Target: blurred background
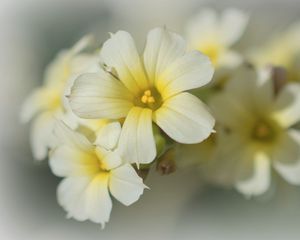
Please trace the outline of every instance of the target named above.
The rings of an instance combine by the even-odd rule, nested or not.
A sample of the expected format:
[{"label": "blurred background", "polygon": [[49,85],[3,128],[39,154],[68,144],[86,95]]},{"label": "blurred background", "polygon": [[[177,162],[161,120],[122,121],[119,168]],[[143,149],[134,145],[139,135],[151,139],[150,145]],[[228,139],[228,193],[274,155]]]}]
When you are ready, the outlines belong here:
[{"label": "blurred background", "polygon": [[83,223],[65,219],[65,213],[56,202],[56,188],[60,179],[52,175],[46,162],[34,163],[29,144],[29,126],[20,125],[19,116],[21,104],[33,88],[41,84],[44,69],[60,49],[69,47],[83,35],[90,32],[94,33],[101,43],[108,38],[108,33],[122,29],[132,33],[141,48],[143,46],[146,34],[153,27],[166,25],[170,29],[182,33],[187,19],[204,7],[214,7],[220,10],[229,6],[241,8],[251,15],[249,26],[238,46],[241,50],[262,43],[274,33],[283,29],[290,23],[300,18],[300,0],[236,0],[211,1],[197,0],[153,0],[149,1],[129,0],[73,0],[21,0],[2,0],[0,7],[1,45],[0,64],[1,81],[0,94],[0,108],[1,112],[0,141],[1,164],[0,169],[0,239],[11,240],[86,239],[165,239],[200,239],[211,240],[228,239],[232,240],[259,239],[300,239],[300,188],[292,187],[279,180],[277,191],[269,197],[247,200],[235,191],[204,187],[194,170],[180,170],[169,176],[162,177],[152,171],[146,183],[150,188],[135,205],[125,207],[115,201],[110,221],[103,231],[99,225],[88,222]]}]

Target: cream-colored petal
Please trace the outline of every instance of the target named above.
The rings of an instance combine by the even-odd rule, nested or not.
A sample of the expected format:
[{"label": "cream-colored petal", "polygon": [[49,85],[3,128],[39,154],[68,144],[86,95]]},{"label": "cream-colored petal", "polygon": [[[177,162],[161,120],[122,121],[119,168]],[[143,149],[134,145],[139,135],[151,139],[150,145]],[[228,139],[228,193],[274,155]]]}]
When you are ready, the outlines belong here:
[{"label": "cream-colored petal", "polygon": [[157,80],[161,72],[162,72],[174,61],[179,57],[181,57],[185,52],[186,46],[185,42],[182,37],[176,34],[169,31],[165,28],[155,28],[148,33],[146,45],[144,52],[144,63],[147,74],[150,82],[153,83]]},{"label": "cream-colored petal", "polygon": [[253,122],[255,117],[251,111],[251,109],[249,110],[247,106],[244,105],[242,101],[239,101],[239,99],[235,99],[232,95],[225,93],[217,94],[210,99],[208,104],[212,111],[214,116],[218,122],[224,126],[233,129],[239,129],[242,127],[247,126]]},{"label": "cream-colored petal", "polygon": [[92,145],[87,138],[83,135],[77,132],[76,132],[66,125],[64,122],[60,121],[56,121],[54,128],[54,135],[56,136],[57,140],[61,145],[65,145],[85,151],[91,152],[94,149]]},{"label": "cream-colored petal", "polygon": [[200,11],[197,15],[190,19],[190,20],[187,25],[186,30],[187,34],[187,38],[191,48],[194,49],[198,49],[199,46],[204,43],[208,42],[208,40],[213,39],[213,41],[217,37],[218,37],[217,33],[219,29],[218,28],[218,19],[217,14],[215,10],[210,8],[205,8]]},{"label": "cream-colored petal", "polygon": [[69,218],[73,218],[79,221],[89,220],[96,223],[100,223],[103,229],[105,223],[109,221],[110,214],[112,207],[112,202],[108,190],[108,182],[109,174],[99,174],[92,177],[72,177],[64,179],[60,184],[58,188],[57,195],[59,204],[67,211],[67,215]]},{"label": "cream-colored petal", "polygon": [[165,99],[171,96],[184,91],[200,87],[206,84],[211,81],[214,72],[213,67],[208,57],[199,52],[195,50],[188,53],[178,58],[170,64],[166,66],[166,69],[159,75],[156,81],[156,86],[158,90],[162,95],[163,98]]},{"label": "cream-colored petal", "polygon": [[110,150],[114,149],[117,145],[120,136],[121,130],[121,126],[119,122],[111,122],[102,127],[99,131],[96,132],[96,139],[95,144],[99,146],[103,147],[109,150]]},{"label": "cream-colored petal", "polygon": [[[218,69],[219,71],[220,67],[225,67],[230,68],[231,72],[233,67],[234,68],[238,67],[242,63],[244,59],[243,59],[242,55],[235,51],[231,50],[227,49],[229,50],[224,50],[220,56],[219,55],[218,62]],[[215,78],[215,75],[214,76]]]},{"label": "cream-colored petal", "polygon": [[288,132],[283,134],[281,141],[278,146],[274,147],[273,158],[274,161],[273,166],[279,173],[283,178],[291,184],[300,185],[300,135],[299,131],[295,130],[288,130]]},{"label": "cream-colored petal", "polygon": [[296,123],[300,120],[300,84],[296,83],[291,83],[287,85],[286,85],[282,91],[280,93],[275,103],[273,117],[279,122],[281,126],[285,127],[289,127]]},{"label": "cream-colored petal", "polygon": [[70,100],[70,105],[75,114],[83,118],[99,118],[118,119],[126,116],[132,105],[131,99],[132,97],[128,90],[124,86],[121,82],[113,78],[108,74],[102,71],[97,72],[99,73],[88,73],[82,75],[76,79],[71,91]]},{"label": "cream-colored petal", "polygon": [[[211,155],[207,162],[206,166],[203,169],[203,174],[207,180],[216,184],[231,187],[238,181],[249,178],[253,173],[253,161],[254,151],[250,148],[249,143],[240,138],[238,134],[225,132],[221,129],[217,129],[217,134],[215,137],[210,155]],[[204,152],[208,150],[204,150]]]},{"label": "cream-colored petal", "polygon": [[249,16],[245,13],[238,9],[232,8],[228,8],[223,11],[220,21],[220,24],[221,40],[225,46],[230,46],[239,40],[243,33],[244,33],[246,26],[248,22]]},{"label": "cream-colored petal", "polygon": [[22,107],[21,112],[21,121],[25,123],[29,121],[37,114],[42,111],[49,110],[56,106],[56,102],[50,100],[60,98],[56,96],[60,94],[59,93],[58,91],[52,88],[37,88],[25,101],[25,102]]},{"label": "cream-colored petal", "polygon": [[271,180],[271,176],[270,159],[265,153],[259,152],[254,156],[253,163],[254,161],[254,168],[253,175],[248,179],[243,180],[236,183],[235,187],[236,187],[238,191],[249,197],[262,194],[267,191],[270,185]]},{"label": "cream-colored petal", "polygon": [[73,57],[70,62],[70,66],[72,73],[71,71],[72,76],[71,77],[77,76],[84,73],[91,73],[99,71],[100,68],[99,57],[97,54],[81,54]]},{"label": "cream-colored petal", "polygon": [[144,72],[143,66],[134,41],[130,34],[124,31],[119,31],[111,35],[110,39],[105,42],[102,47],[100,54],[102,61],[109,67],[113,68],[117,73],[118,77],[131,92],[136,93],[149,87],[149,84]]},{"label": "cream-colored petal", "polygon": [[79,41],[75,43],[73,47],[71,48],[71,52],[74,56],[75,55],[79,53],[83,50],[92,45],[95,41],[95,39],[93,35],[89,34],[84,36],[79,40]]},{"label": "cream-colored petal", "polygon": [[149,163],[153,161],[156,155],[156,148],[152,128],[152,110],[145,108],[133,107],[130,111],[124,123],[121,133],[118,148],[118,150],[125,161],[132,163],[138,163],[145,164]]},{"label": "cream-colored petal", "polygon": [[55,138],[53,134],[54,125],[56,120],[52,114],[47,112],[42,114],[41,114],[36,118],[32,124],[31,128],[30,141],[34,158],[37,160],[41,160],[45,159],[48,153],[49,148],[55,144]]},{"label": "cream-colored petal", "polygon": [[91,35],[87,35],[78,41],[71,49],[65,50],[60,51],[52,62],[48,66],[46,70],[44,80],[46,86],[50,86],[54,87],[60,84],[65,84],[68,80],[71,77],[75,74],[80,74],[84,72],[88,67],[89,61],[81,61],[81,64],[74,64],[78,59],[82,59],[83,56],[92,56],[92,54],[83,54],[81,53],[83,50],[91,45],[94,39]]},{"label": "cream-colored petal", "polygon": [[49,63],[45,71],[44,76],[44,84],[48,87],[54,87],[65,82],[70,76],[70,65],[69,67],[70,60],[70,56],[69,51],[65,50],[61,50],[55,57],[53,61]]},{"label": "cream-colored petal", "polygon": [[133,167],[129,164],[126,164],[124,165],[113,170],[112,169],[111,176],[109,182],[109,188],[112,195],[118,200],[122,203],[127,206],[132,204],[132,203],[136,202],[143,193],[143,192],[146,187],[143,183],[143,179],[139,177]]},{"label": "cream-colored petal", "polygon": [[202,141],[208,137],[213,130],[214,124],[215,123],[214,119],[208,111],[205,105],[196,97],[188,93],[182,93],[170,98],[164,102],[163,106],[154,113],[154,119],[158,126],[167,134],[173,139],[178,142],[183,143],[191,144],[192,143],[198,143]]},{"label": "cream-colored petal", "polygon": [[270,69],[265,69],[259,72],[257,72],[254,68],[243,65],[237,70],[233,77],[226,86],[226,92],[242,104],[248,109],[253,108],[258,110],[260,109],[264,112],[270,109],[270,107],[273,103],[274,99],[274,92],[273,85],[271,79],[271,74]]},{"label": "cream-colored petal", "polygon": [[64,177],[77,176],[88,176],[93,175],[99,171],[99,161],[95,154],[93,154],[90,152],[83,151],[78,148],[64,145],[54,149],[51,153],[49,157],[49,164],[52,171],[56,176]]},{"label": "cream-colored petal", "polygon": [[257,74],[255,70],[245,67],[241,67],[237,71],[232,79],[225,85],[225,91],[212,97],[209,101],[209,104],[217,120],[228,127],[235,129],[242,127],[248,126],[248,124],[256,120],[257,117],[268,117],[272,109],[272,105],[274,102],[274,90],[270,79],[268,74]]},{"label": "cream-colored petal", "polygon": [[96,153],[100,162],[102,168],[106,170],[110,170],[115,168],[121,165],[122,161],[122,160],[118,152],[116,151],[111,151],[101,147],[96,147]]}]

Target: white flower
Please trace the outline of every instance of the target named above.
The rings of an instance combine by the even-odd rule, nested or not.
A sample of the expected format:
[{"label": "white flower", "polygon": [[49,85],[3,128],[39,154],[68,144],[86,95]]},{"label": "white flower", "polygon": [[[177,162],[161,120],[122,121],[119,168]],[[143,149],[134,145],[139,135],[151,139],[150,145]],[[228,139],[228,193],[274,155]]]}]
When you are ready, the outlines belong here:
[{"label": "white flower", "polygon": [[252,69],[244,69],[240,70],[232,80],[228,82],[223,92],[212,98],[210,104],[218,123],[216,159],[214,163],[215,173],[216,177],[225,182],[234,185],[241,192],[249,196],[262,194],[269,188],[271,180],[271,166],[287,181],[292,184],[300,185],[300,132],[291,127],[300,120],[300,84],[288,84],[275,96],[273,82],[269,71],[259,75]]},{"label": "white flower", "polygon": [[249,57],[251,61],[259,67],[263,67],[269,65],[280,66],[286,68],[288,75],[288,81],[300,81],[300,27],[300,21],[292,25],[285,31],[275,36],[262,46],[257,48],[252,49],[249,53]]},{"label": "white flower", "polygon": [[64,178],[60,184],[57,191],[58,202],[68,213],[68,217],[73,218],[79,221],[89,220],[101,224],[103,228],[105,224],[109,220],[112,204],[110,194],[122,203],[127,206],[138,200],[145,187],[142,180],[137,174],[131,165],[122,162],[121,158],[114,150],[116,146],[121,128],[120,124],[116,122],[108,124],[102,134],[98,135],[99,139],[94,146],[84,136],[72,130],[60,121],[55,128],[55,134],[62,143],[51,152],[49,163],[54,174]]},{"label": "white flower", "polygon": [[55,59],[46,70],[44,82],[43,86],[36,89],[24,103],[21,114],[21,119],[24,123],[34,118],[32,125],[31,134],[31,144],[34,156],[36,159],[41,160],[45,158],[48,152],[48,148],[53,146],[55,141],[52,134],[54,125],[56,118],[64,118],[70,125],[74,125],[74,115],[68,109],[68,103],[65,98],[73,78],[79,74],[85,72],[93,66],[95,65],[97,59],[95,54],[81,53],[85,48],[91,44],[91,36],[86,36],[79,41],[72,49],[60,52]]},{"label": "white flower", "polygon": [[76,80],[71,90],[70,105],[74,113],[83,118],[106,119],[120,119],[125,118],[120,138],[120,151],[126,160],[133,163],[150,163],[156,157],[156,149],[152,129],[152,122],[156,123],[169,137],[178,142],[185,143],[194,143],[202,141],[209,136],[214,125],[214,120],[202,102],[196,97],[185,91],[203,86],[211,80],[213,73],[213,69],[208,58],[197,51],[186,52],[186,46],[184,40],[178,35],[161,28],[156,28],[149,32],[145,49],[142,59],[139,55],[133,39],[127,32],[121,31],[111,35],[111,38],[104,43],[100,53],[104,65],[106,69],[92,74],[83,74]]},{"label": "white flower", "polygon": [[216,68],[227,66],[237,66],[241,61],[241,57],[234,51],[230,49],[241,37],[245,29],[248,22],[248,15],[237,9],[231,8],[224,10],[219,17],[215,10],[207,8],[200,11],[200,13],[191,19],[188,23],[186,29],[188,41],[191,48],[198,50],[209,56]]}]

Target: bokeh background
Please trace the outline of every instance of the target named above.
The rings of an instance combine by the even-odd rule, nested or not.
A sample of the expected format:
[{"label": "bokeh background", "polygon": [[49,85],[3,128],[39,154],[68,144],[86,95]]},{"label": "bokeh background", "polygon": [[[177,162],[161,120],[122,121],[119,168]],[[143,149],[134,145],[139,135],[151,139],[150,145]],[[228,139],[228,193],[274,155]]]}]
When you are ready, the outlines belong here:
[{"label": "bokeh background", "polygon": [[268,196],[249,200],[232,190],[225,190],[204,186],[194,169],[180,169],[172,175],[162,177],[152,171],[146,183],[150,188],[135,205],[125,207],[115,201],[110,221],[103,231],[99,225],[88,222],[83,223],[65,219],[65,213],[56,202],[56,187],[60,179],[51,174],[47,162],[37,163],[33,161],[29,144],[29,126],[21,125],[19,119],[21,104],[33,88],[41,84],[44,69],[60,49],[69,47],[84,34],[94,32],[101,43],[107,39],[108,33],[122,29],[131,32],[141,48],[149,29],[163,25],[182,34],[187,19],[206,5],[220,10],[228,6],[240,8],[252,14],[248,29],[237,47],[242,51],[248,47],[258,45],[296,20],[300,20],[300,0],[225,0],[221,1],[185,0],[102,0],[50,0],[46,1],[22,0],[2,0],[0,6],[0,139],[0,238],[6,240],[99,239],[120,239],[125,240],[144,239],[196,239],[215,240],[282,239],[295,240],[300,239],[300,188],[289,186],[279,179],[277,192],[269,192]]}]

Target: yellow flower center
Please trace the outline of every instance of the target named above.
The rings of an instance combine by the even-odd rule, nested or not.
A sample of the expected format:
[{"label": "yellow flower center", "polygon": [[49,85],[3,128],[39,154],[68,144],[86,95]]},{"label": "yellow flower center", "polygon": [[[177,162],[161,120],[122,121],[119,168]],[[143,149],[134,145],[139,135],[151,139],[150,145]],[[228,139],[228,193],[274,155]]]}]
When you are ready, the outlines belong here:
[{"label": "yellow flower center", "polygon": [[272,125],[263,121],[258,121],[254,126],[253,130],[252,131],[252,138],[259,141],[270,141],[274,139],[276,134],[275,135],[275,130]]},{"label": "yellow flower center", "polygon": [[141,102],[145,104],[150,104],[155,103],[155,99],[152,95],[151,90],[146,90],[141,98]]},{"label": "yellow flower center", "polygon": [[137,100],[135,101],[135,105],[138,106],[146,108],[150,108],[150,109],[154,110],[158,109],[161,105],[162,103],[162,99],[161,95],[155,88],[151,88],[144,91],[139,95]]}]

